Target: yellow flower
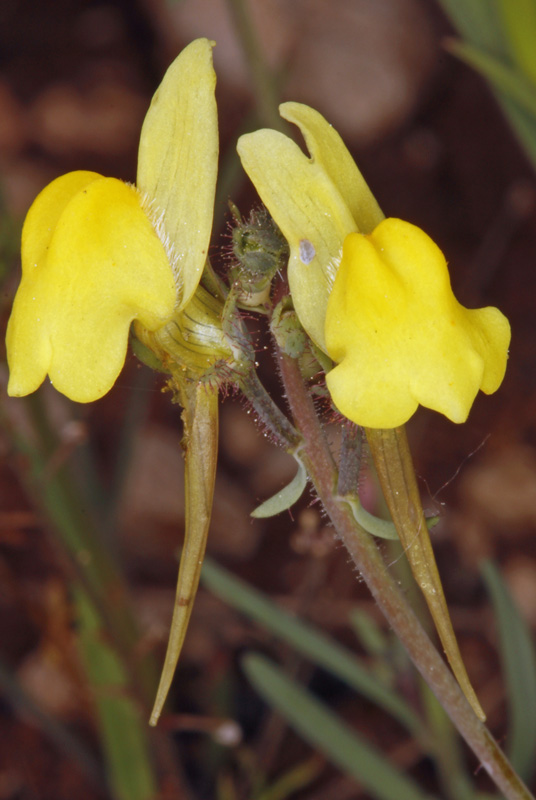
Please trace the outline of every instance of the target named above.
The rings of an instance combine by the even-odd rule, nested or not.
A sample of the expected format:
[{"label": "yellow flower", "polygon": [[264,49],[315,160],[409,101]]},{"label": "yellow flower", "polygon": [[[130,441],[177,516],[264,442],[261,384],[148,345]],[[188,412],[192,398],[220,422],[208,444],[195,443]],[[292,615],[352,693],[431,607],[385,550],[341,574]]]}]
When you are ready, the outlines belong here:
[{"label": "yellow flower", "polygon": [[169,68],[152,101],[140,135],[137,187],[90,172],[73,172],[56,179],[41,192],[28,212],[22,234],[22,278],[14,303],[6,338],[10,377],[7,392],[16,397],[35,391],[48,374],[55,387],[73,400],[86,403],[102,396],[112,387],[125,361],[130,323],[136,319],[151,332],[159,329],[190,301],[198,285],[207,255],[211,230],[218,154],[217,114],[214,94],[215,82],[210,41],[200,38],[185,48]]},{"label": "yellow flower", "polygon": [[405,423],[420,404],[438,410],[457,423],[465,420],[479,388],[488,394],[498,389],[505,372],[510,333],[509,323],[497,309],[466,310],[452,295],[446,261],[437,246],[418,228],[400,220],[385,218],[338,133],[313,108],[288,102],[280,107],[282,117],[299,125],[310,153],[308,158],[290,138],[270,129],[240,137],[238,149],[244,167],[290,246],[289,287],[300,322],[314,342],[338,364],[326,377],[334,403],[345,416],[364,427],[393,428]]},{"label": "yellow flower", "polygon": [[338,365],[327,374],[327,384],[336,407],[352,421],[369,428],[393,428],[402,425],[413,415],[419,404],[440,412],[456,423],[465,422],[479,388],[488,394],[497,390],[504,376],[510,335],[508,320],[495,308],[469,310],[460,305],[452,293],[446,261],[441,251],[421,229],[401,220],[385,219],[369,236],[357,233],[350,234],[344,242],[342,258],[328,303],[325,331],[327,352]]},{"label": "yellow flower", "polygon": [[266,129],[242,136],[237,148],[243,165],[264,203],[290,245],[288,281],[295,308],[303,327],[316,344],[326,352],[324,326],[328,296],[332,282],[333,264],[339,259],[343,242],[348,234],[359,230],[369,234],[383,218],[383,214],[339,135],[320,114],[310,107],[296,103],[285,103],[279,107],[282,117],[299,126],[311,155],[307,157],[293,141],[283,134],[274,130]]}]

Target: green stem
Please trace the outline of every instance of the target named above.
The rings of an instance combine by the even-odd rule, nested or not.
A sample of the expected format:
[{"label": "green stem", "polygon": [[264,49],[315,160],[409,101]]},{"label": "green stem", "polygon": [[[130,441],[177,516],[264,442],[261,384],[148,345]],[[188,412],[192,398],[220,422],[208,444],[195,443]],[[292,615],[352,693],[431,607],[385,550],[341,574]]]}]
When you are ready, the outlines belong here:
[{"label": "green stem", "polygon": [[71,574],[87,592],[98,611],[109,636],[128,671],[132,692],[141,703],[148,705],[154,685],[154,673],[149,659],[133,659],[139,639],[139,632],[133,615],[127,588],[122,573],[102,538],[101,530],[92,515],[74,477],[72,459],[51,472],[49,468],[59,444],[43,406],[42,396],[38,394],[27,397],[25,404],[36,439],[35,444],[22,436],[17,436],[4,413],[0,412],[0,421],[12,438],[14,445],[30,462],[30,470],[25,463],[17,472],[33,503],[48,522],[55,538],[61,545],[61,550],[69,565]]},{"label": "green stem", "polygon": [[252,82],[257,111],[260,123],[265,126],[281,130],[285,127],[278,113],[278,94],[275,82],[267,65],[262,55],[262,49],[245,0],[228,0],[231,15],[247,62],[248,72]]},{"label": "green stem", "polygon": [[337,474],[330,450],[310,397],[304,385],[296,362],[285,355],[280,354],[280,367],[286,393],[296,425],[304,437],[303,457],[316,490],[335,528],[388,622],[404,646],[416,667],[486,771],[508,800],[535,800],[511,766],[491,734],[475,714],[446,665],[432,644],[401,591],[389,574],[373,539],[356,524],[346,504],[336,496]]},{"label": "green stem", "polygon": [[274,402],[260,381],[255,370],[250,369],[240,377],[239,385],[242,392],[256,413],[261,424],[269,433],[275,443],[288,452],[294,452],[301,443],[302,439],[300,434]]},{"label": "green stem", "polygon": [[431,753],[436,765],[445,797],[449,800],[474,800],[475,794],[467,775],[464,763],[460,740],[450,720],[426,683],[420,679],[420,695],[426,719],[432,742]]},{"label": "green stem", "polygon": [[156,726],[171,685],[180,653],[182,648],[198,585],[211,516],[216,472],[218,445],[218,393],[201,382],[184,382],[179,378],[173,382],[183,408],[182,418],[184,425],[183,443],[185,458],[185,535],[167,651],[150,721],[151,726]]},{"label": "green stem", "polygon": [[337,494],[344,497],[356,495],[359,481],[359,475],[362,464],[363,436],[362,429],[352,424],[346,424],[342,426],[341,448],[339,462]]}]

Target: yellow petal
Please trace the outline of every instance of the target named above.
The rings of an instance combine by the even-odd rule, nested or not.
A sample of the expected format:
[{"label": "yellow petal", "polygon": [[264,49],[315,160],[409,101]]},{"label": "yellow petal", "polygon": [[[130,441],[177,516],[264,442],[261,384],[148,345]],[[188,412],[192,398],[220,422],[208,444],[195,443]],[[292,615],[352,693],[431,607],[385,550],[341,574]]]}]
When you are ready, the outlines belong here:
[{"label": "yellow petal", "polygon": [[363,233],[370,233],[384,218],[381,209],[339,134],[325,119],[320,113],[307,105],[291,102],[280,105],[281,116],[299,127],[314,162],[321,166],[339,191],[350,211],[359,231]]},{"label": "yellow petal", "polygon": [[29,210],[24,223],[22,235],[22,268],[24,274],[28,274],[36,268],[49,246],[58,221],[66,206],[77,193],[102,176],[95,172],[83,171],[75,171],[59,177],[45,187],[36,198]]},{"label": "yellow petal", "polygon": [[[172,272],[164,249],[142,208],[137,190],[113,178],[89,177],[86,182],[83,174],[76,173],[59,179],[39,196],[29,213],[23,232],[23,277],[15,299],[6,339],[10,372],[9,394],[19,396],[35,391],[47,373],[57,389],[75,401],[86,402],[99,398],[109,390],[118,376],[125,359],[130,323],[136,317],[151,331],[163,325],[173,312],[176,294]],[[74,188],[76,193],[68,199],[69,191]],[[51,221],[58,221],[52,231]]]},{"label": "yellow petal", "polygon": [[393,428],[405,423],[420,404],[439,411],[455,422],[464,422],[478,391],[494,392],[501,383],[506,367],[510,330],[507,320],[496,308],[466,310],[453,296],[444,256],[431,239],[418,228],[400,220],[388,219],[381,223],[371,235],[352,234],[345,241],[342,260],[329,301],[326,320],[326,339],[329,355],[339,364],[327,376],[328,387],[335,404],[344,415],[358,424],[371,428]]},{"label": "yellow petal", "polygon": [[[58,220],[67,205],[76,194],[101,176],[92,172],[75,171],[62,176],[46,186],[36,198],[26,217],[22,233],[22,283],[17,293],[6,333],[6,346],[10,373],[8,391],[9,395],[20,396],[33,392],[42,383],[46,376],[51,352],[49,338],[35,335],[34,326],[26,317],[28,312],[40,321],[40,317],[33,313],[32,305],[37,308],[38,300],[34,298],[30,288],[33,284],[32,273],[37,270],[47,252]],[[32,296],[30,300],[24,298],[29,288]]]},{"label": "yellow petal", "polygon": [[333,262],[338,259],[343,242],[347,234],[358,229],[341,194],[322,165],[307,157],[295,143],[279,132],[265,129],[240,137],[237,148],[243,166],[256,188],[260,197],[289,243],[290,253],[288,268],[289,285],[298,317],[309,335],[319,347],[325,350],[324,323]]},{"label": "yellow petal", "polygon": [[152,204],[156,220],[162,218],[163,231],[173,250],[181,279],[179,308],[183,308],[192,297],[199,282],[207,256],[211,233],[218,158],[217,108],[214,95],[216,79],[212,63],[212,43],[206,39],[198,39],[185,48],[168,69],[153,99],[142,128],[139,151],[137,186]]}]

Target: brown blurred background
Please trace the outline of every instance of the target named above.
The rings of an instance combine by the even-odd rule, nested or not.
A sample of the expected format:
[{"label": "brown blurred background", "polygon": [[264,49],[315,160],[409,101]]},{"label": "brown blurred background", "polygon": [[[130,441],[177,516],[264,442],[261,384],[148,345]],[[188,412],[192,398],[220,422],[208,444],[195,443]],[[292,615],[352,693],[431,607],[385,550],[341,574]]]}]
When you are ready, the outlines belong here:
[{"label": "brown blurred background", "polygon": [[[444,52],[442,42],[453,31],[433,0],[249,0],[263,58],[278,77],[281,97],[313,104],[341,132],[387,216],[399,216],[423,227],[446,252],[457,297],[467,306],[497,305],[510,318],[514,332],[506,381],[495,396],[478,398],[467,424],[460,427],[421,409],[411,423],[410,432],[425,505],[443,516],[432,537],[453,620],[470,673],[497,736],[504,734],[504,700],[495,647],[494,624],[477,569],[481,557],[496,558],[527,621],[536,626],[536,539],[535,320],[536,186],[532,170],[483,80]],[[139,131],[149,100],[167,66],[184,45],[200,35],[214,39],[225,182],[217,200],[213,252],[225,242],[228,193],[244,212],[255,200],[253,191],[231,160],[237,135],[259,125],[250,74],[230,5],[223,0],[2,0],[0,4],[0,167],[3,316],[6,321],[19,273],[17,243],[22,220],[35,195],[53,178],[72,169],[89,169],[134,182]],[[176,579],[175,549],[180,545],[184,513],[179,412],[160,391],[161,382],[130,357],[115,389],[97,404],[75,407],[44,388],[60,444],[60,460],[81,443],[90,444],[106,491],[113,479],[110,468],[134,394],[133,440],[112,542],[125,566],[140,622],[157,657],[162,658]],[[304,497],[294,511],[263,522],[250,520],[250,510],[293,477],[294,463],[263,438],[241,402],[230,396],[222,405],[220,462],[209,553],[254,585],[350,643],[345,614],[355,604],[377,613],[339,545],[334,544],[317,507]],[[87,692],[77,668],[61,560],[20,479],[20,463],[14,464],[9,436],[3,433],[0,471],[0,650],[2,662],[33,700],[96,749]],[[225,711],[238,718],[250,745],[263,729],[263,712],[240,673],[237,657],[248,646],[269,647],[267,640],[204,590],[200,590],[170,706],[176,710],[217,717],[222,691],[234,696]],[[15,713],[6,683],[0,706],[0,800],[107,798],[106,790],[92,787],[32,718]],[[182,760],[195,798],[217,797],[203,769],[207,748],[201,737],[179,732],[173,739],[173,757]],[[350,702],[346,715],[372,740],[396,750],[399,738],[379,712]],[[275,774],[302,745],[281,749],[282,732],[269,766]],[[261,359],[262,378],[275,394],[280,390],[269,352]],[[366,797],[355,786],[341,783],[335,797]],[[418,768],[420,755],[410,750],[399,755],[403,767]],[[337,706],[341,688],[324,690]],[[9,401],[9,414],[17,420],[17,401]],[[317,797],[312,788],[298,797]]]}]

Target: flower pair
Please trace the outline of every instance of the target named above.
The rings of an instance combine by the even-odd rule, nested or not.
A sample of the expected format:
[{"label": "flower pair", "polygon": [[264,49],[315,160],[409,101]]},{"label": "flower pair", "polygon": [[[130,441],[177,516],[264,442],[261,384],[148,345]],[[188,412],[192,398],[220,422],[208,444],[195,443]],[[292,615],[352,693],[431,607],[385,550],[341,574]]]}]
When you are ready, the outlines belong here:
[{"label": "flower pair", "polygon": [[[88,402],[100,398],[112,387],[124,363],[131,325],[134,321],[139,349],[147,349],[170,372],[172,387],[183,409],[186,486],[186,531],[170,639],[152,722],[158,719],[183,641],[198,581],[210,521],[216,464],[218,411],[215,372],[236,377],[246,365],[239,339],[229,334],[230,326],[219,285],[213,295],[200,285],[210,242],[218,153],[217,116],[211,42],[202,38],[189,45],[171,65],[153,99],[142,128],[136,187],[92,172],[74,172],[57,179],[40,193],[28,213],[22,235],[22,279],[15,299],[6,338],[10,375],[8,393],[18,397],[35,391],[48,374],[56,388],[75,401]],[[440,250],[419,228],[397,219],[386,219],[338,134],[314,109],[288,102],[281,107],[283,117],[299,126],[311,157],[280,132],[265,130],[241,137],[238,148],[242,163],[289,245],[288,278],[293,308],[309,337],[335,364],[325,378],[335,406],[352,421],[382,434],[405,423],[421,403],[458,422],[465,421],[479,388],[489,394],[499,387],[505,372],[510,332],[508,322],[496,308],[466,310],[452,295],[446,262]],[[428,581],[436,566],[427,539],[421,560],[411,532],[396,524],[402,542],[407,543],[414,573],[427,596],[444,642],[452,635],[439,580]],[[422,517],[417,534],[425,541],[428,532]]]},{"label": "flower pair", "polygon": [[[494,393],[504,377],[510,332],[507,321],[497,309],[466,310],[452,295],[446,262],[439,248],[418,228],[400,220],[386,219],[337,132],[313,108],[290,102],[281,107],[282,116],[299,126],[311,155],[309,159],[289,137],[269,129],[241,137],[238,148],[242,163],[290,246],[288,277],[293,302],[301,323],[311,338],[336,364],[326,377],[333,401],[345,416],[365,427],[386,428],[403,425],[420,404],[435,409],[456,422],[465,421],[478,390]],[[90,172],[71,172],[46,187],[31,207],[23,229],[22,252],[23,275],[7,331],[7,348],[10,371],[9,394],[20,396],[34,391],[48,374],[58,390],[80,403],[95,400],[110,390],[125,360],[130,323],[135,319],[149,332],[161,329],[193,299],[205,264],[211,231],[218,151],[215,81],[209,40],[196,40],[173,62],[153,99],[140,136],[137,188]]]}]

